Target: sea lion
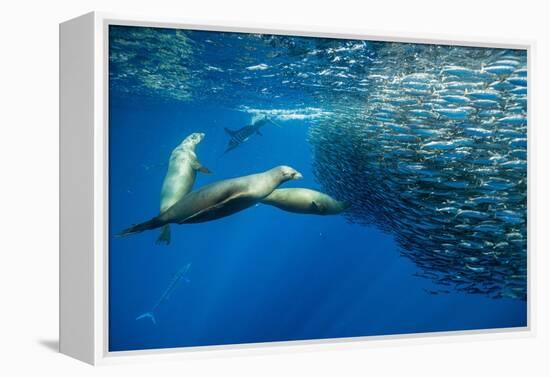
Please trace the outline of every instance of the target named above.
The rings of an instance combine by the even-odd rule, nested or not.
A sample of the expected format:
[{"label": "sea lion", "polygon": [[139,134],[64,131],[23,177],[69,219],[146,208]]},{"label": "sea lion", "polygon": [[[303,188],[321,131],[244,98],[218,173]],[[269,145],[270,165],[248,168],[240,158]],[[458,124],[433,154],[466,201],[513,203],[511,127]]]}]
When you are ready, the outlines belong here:
[{"label": "sea lion", "polygon": [[182,224],[187,223],[197,223],[210,221],[228,216],[252,206],[270,194],[277,187],[285,181],[301,179],[302,175],[293,168],[286,166],[279,166],[264,172],[246,176],[219,181],[205,186],[184,196],[171,207],[157,216],[143,223],[135,225],[121,232],[118,236],[124,236],[160,227],[172,223]]},{"label": "sea lion", "polygon": [[340,213],[350,206],[345,203],[337,200],[321,192],[304,188],[288,188],[286,189],[276,189],[268,196],[261,200],[262,203],[274,206],[281,209],[289,212],[305,214],[326,215],[331,215]]},{"label": "sea lion", "polygon": [[[196,147],[205,137],[205,133],[193,133],[186,138],[172,151],[166,175],[164,179],[161,191],[160,209],[160,213],[164,212],[180,199],[190,192],[195,181],[197,171],[208,174],[211,174],[210,170],[202,165],[199,161],[195,151]],[[166,225],[161,228],[161,232],[156,242],[169,244],[171,239],[169,225]]]}]

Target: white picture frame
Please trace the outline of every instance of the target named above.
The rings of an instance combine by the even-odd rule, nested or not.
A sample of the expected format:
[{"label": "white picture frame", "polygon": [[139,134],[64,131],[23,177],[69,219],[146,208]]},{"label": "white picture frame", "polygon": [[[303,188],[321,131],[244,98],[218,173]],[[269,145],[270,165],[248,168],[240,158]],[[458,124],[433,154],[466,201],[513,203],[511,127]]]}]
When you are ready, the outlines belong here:
[{"label": "white picture frame", "polygon": [[[263,33],[270,34],[438,44],[523,49],[527,51],[529,89],[534,79],[533,58],[535,47],[534,41],[453,37],[412,33],[381,33],[361,30],[331,29],[322,27],[267,25],[197,22],[166,18],[149,18],[115,14],[93,12],[60,24],[60,352],[91,364],[105,364],[146,360],[176,359],[204,357],[320,350],[328,347],[351,348],[401,344],[511,338],[533,336],[535,332],[534,303],[535,292],[534,273],[535,254],[532,246],[533,214],[531,204],[528,200],[528,275],[527,326],[523,328],[432,333],[267,343],[115,352],[108,351],[108,170],[108,25],[127,25],[217,31]],[[533,199],[533,144],[528,143],[528,197]],[[533,134],[532,101],[528,99],[528,133],[530,139]]]}]

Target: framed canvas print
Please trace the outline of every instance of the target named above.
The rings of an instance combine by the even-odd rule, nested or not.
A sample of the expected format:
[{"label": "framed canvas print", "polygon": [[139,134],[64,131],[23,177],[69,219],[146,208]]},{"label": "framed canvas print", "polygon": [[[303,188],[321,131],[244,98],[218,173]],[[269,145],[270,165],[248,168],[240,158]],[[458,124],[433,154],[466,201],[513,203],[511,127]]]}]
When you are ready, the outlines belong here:
[{"label": "framed canvas print", "polygon": [[433,40],[411,36],[378,36],[353,32],[194,24],[91,13],[60,25],[61,161],[61,272],[60,351],[91,363],[182,353],[195,349],[215,353],[277,345],[291,348],[333,342],[422,336],[504,332],[529,333],[531,296],[528,239],[528,151],[530,56],[532,45],[521,42]]}]

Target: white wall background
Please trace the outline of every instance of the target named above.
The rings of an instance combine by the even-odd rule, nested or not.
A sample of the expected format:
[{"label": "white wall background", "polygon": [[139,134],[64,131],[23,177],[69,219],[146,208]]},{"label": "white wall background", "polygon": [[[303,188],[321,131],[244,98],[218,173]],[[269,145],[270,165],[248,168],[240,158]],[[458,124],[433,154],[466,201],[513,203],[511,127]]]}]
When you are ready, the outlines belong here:
[{"label": "white wall background", "polygon": [[[0,191],[1,252],[0,275],[0,374],[6,376],[52,374],[76,376],[99,375],[156,376],[179,373],[186,376],[374,375],[468,376],[473,375],[528,376],[549,375],[550,331],[548,324],[549,224],[545,215],[548,208],[548,129],[549,90],[550,44],[549,13],[544,1],[474,0],[446,1],[404,0],[355,1],[349,0],[320,1],[276,0],[269,1],[215,0],[118,0],[42,1],[3,1],[0,7],[1,74],[0,83]],[[535,81],[530,89],[534,107],[535,132],[529,137],[536,145],[534,180],[537,195],[531,199],[532,210],[536,210],[535,226],[531,228],[537,258],[536,337],[524,339],[438,343],[357,349],[225,358],[154,364],[92,368],[54,352],[57,345],[58,316],[58,23],[91,10],[99,10],[215,21],[222,20],[316,25],[336,27],[362,28],[366,30],[447,34],[451,36],[479,36],[535,39],[537,43]]]}]

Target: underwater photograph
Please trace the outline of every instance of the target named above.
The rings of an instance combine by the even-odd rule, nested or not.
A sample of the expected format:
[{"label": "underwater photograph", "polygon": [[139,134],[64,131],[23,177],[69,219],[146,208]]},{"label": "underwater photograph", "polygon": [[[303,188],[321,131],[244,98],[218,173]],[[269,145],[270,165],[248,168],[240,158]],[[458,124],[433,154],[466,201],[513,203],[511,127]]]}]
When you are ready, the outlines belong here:
[{"label": "underwater photograph", "polygon": [[109,30],[108,158],[109,162],[108,351],[121,351],[497,329],[525,328],[528,324],[527,213],[527,50],[192,30],[110,25]]}]

